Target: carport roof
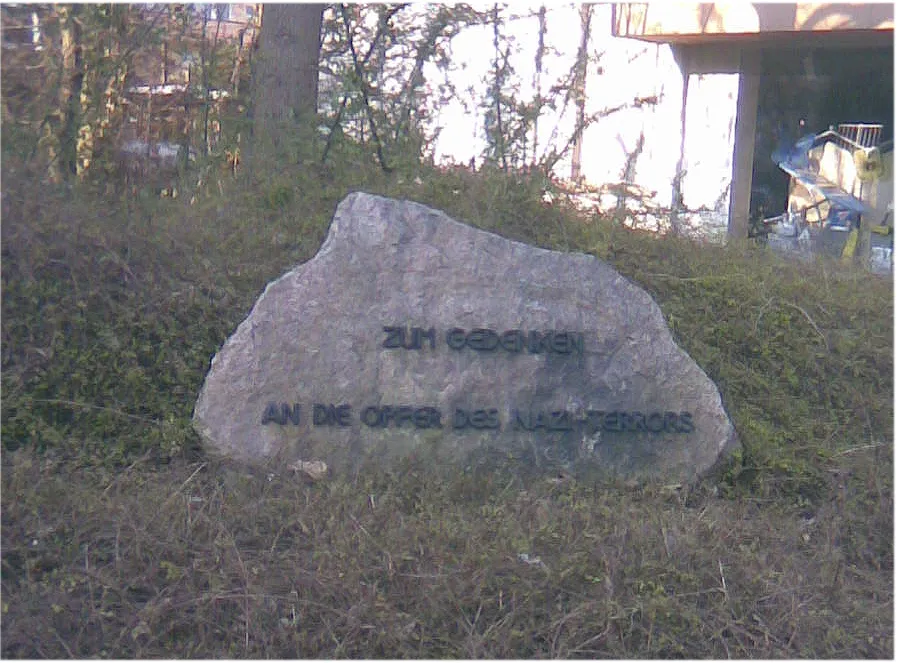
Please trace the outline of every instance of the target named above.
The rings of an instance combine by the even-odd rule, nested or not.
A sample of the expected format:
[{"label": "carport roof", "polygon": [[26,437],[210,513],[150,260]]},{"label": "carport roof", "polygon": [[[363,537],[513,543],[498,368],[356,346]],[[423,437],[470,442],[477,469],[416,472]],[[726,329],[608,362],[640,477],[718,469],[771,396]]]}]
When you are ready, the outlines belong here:
[{"label": "carport roof", "polygon": [[612,15],[612,32],[614,36],[669,43],[694,44],[721,42],[761,45],[778,43],[787,38],[789,45],[811,44],[832,47],[865,45],[882,46],[893,43],[894,9],[893,4],[827,3],[783,3],[771,4],[740,2],[718,3],[654,2],[650,3],[614,3]]}]

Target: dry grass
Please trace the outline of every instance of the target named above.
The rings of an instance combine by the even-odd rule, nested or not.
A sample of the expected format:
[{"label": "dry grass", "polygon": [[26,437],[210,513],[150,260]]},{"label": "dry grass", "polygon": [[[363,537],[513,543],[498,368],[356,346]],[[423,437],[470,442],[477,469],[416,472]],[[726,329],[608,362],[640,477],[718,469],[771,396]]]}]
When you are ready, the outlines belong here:
[{"label": "dry grass", "polygon": [[266,471],[251,473],[211,460],[159,468],[136,467],[99,482],[95,471],[62,465],[24,453],[7,454],[3,471],[3,653],[9,657],[319,657],[515,657],[682,657],[705,658],[890,657],[892,649],[891,495],[884,487],[891,469],[872,449],[849,454],[831,484],[831,496],[811,512],[752,499],[730,500],[651,487],[637,489],[540,481],[523,486],[511,477],[439,478],[410,463],[391,475],[374,473],[316,484]]}]

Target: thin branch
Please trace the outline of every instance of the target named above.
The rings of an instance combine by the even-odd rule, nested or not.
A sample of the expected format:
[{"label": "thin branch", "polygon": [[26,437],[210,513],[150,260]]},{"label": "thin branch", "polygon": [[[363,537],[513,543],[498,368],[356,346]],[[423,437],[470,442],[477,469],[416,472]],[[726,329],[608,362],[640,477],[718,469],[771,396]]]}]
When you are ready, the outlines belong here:
[{"label": "thin branch", "polygon": [[448,25],[448,15],[446,7],[441,7],[434,21],[430,26],[424,38],[424,42],[419,48],[416,54],[414,66],[399,95],[400,98],[406,98],[401,116],[395,127],[394,137],[395,141],[400,138],[402,130],[410,124],[410,118],[413,104],[416,81],[422,78],[423,66],[435,47],[437,40]]},{"label": "thin branch", "polygon": [[822,339],[827,350],[830,350],[828,342],[825,336],[807,312],[807,311],[798,305],[790,302],[785,301],[783,303],[797,310],[802,313],[813,328]]},{"label": "thin branch", "polygon": [[[497,156],[499,156],[502,164],[502,169],[507,172],[507,161],[505,152],[504,137],[504,131],[501,110],[501,91],[503,80],[504,67],[499,69],[500,50],[499,47],[499,8],[497,3],[493,7],[493,44],[495,52],[494,71],[495,78],[494,83],[494,96],[496,116],[496,132],[495,132]],[[507,52],[505,58],[505,65],[507,62]]]},{"label": "thin branch", "polygon": [[153,450],[149,450],[127,467],[123,472],[119,472],[116,476],[103,491],[102,495],[106,495],[111,488],[123,477],[131,470],[140,463],[150,458]]},{"label": "thin branch", "polygon": [[[388,28],[389,22],[396,13],[408,5],[406,3],[390,8],[388,12],[383,16],[378,26],[378,30],[370,44],[367,52],[362,60],[361,65],[366,66],[376,49],[386,29]],[[332,146],[334,132],[341,122],[342,116],[349,98],[349,93],[344,93],[336,116],[330,128],[321,161],[324,163]]]},{"label": "thin branch", "polygon": [[[593,123],[602,118],[639,104],[637,103],[641,100],[637,99],[628,104],[625,104],[595,112],[585,119],[581,126],[577,127],[560,152],[556,152],[547,159],[544,167],[547,171],[553,169],[556,164],[571,148],[577,139],[585,129]],[[566,100],[562,114],[566,108]]]},{"label": "thin branch", "polygon": [[358,59],[358,56],[354,44],[351,26],[345,4],[340,4],[340,9],[347,35],[348,43],[353,62],[355,72],[358,77],[365,108],[369,123],[370,128],[376,147],[378,159],[382,169],[388,173],[393,169],[387,165],[383,152],[382,144],[376,129],[373,113],[370,102],[367,84],[365,80],[364,72]]},{"label": "thin branch", "polygon": [[684,282],[698,282],[727,281],[734,280],[738,278],[743,278],[744,276],[740,274],[736,274],[725,276],[713,276],[691,277],[680,277],[673,275],[662,273],[646,272],[645,274],[652,277],[663,278]]},{"label": "thin branch", "polygon": [[875,449],[883,447],[888,446],[888,443],[873,443],[875,444],[861,445],[863,446],[854,447],[841,451],[835,454],[835,456],[839,456],[848,455],[856,452]]},{"label": "thin branch", "polygon": [[[814,330],[821,338],[827,350],[831,350],[826,337],[806,310],[800,306],[791,302],[785,301],[781,301],[785,305],[795,309],[802,313]],[[775,298],[768,298],[761,309],[754,324],[754,330],[756,333],[760,321],[766,310],[775,300]]]},{"label": "thin branch", "polygon": [[160,426],[165,423],[162,421],[130,414],[117,409],[103,406],[99,406],[91,404],[63,399],[32,399],[31,403],[42,403],[64,405],[86,409],[91,409],[105,411],[127,418]]},{"label": "thin branch", "polygon": [[754,333],[757,333],[759,329],[759,324],[767,308],[771,305],[775,298],[769,297],[761,308],[758,314],[754,324]]},{"label": "thin branch", "polygon": [[327,157],[332,146],[334,133],[336,129],[341,123],[342,115],[347,104],[349,96],[346,92],[342,98],[340,105],[335,118],[331,126],[330,126],[324,150],[323,151],[321,159],[322,164],[326,162]]},{"label": "thin branch", "polygon": [[160,512],[171,503],[171,502],[193,479],[199,472],[205,468],[207,464],[206,462],[202,462],[193,472],[165,501],[159,509]]}]

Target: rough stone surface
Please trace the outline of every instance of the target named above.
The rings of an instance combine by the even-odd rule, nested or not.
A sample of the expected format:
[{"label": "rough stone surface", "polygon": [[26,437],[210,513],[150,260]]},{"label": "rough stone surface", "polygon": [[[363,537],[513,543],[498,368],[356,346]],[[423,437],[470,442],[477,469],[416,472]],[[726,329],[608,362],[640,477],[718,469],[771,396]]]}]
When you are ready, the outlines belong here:
[{"label": "rough stone surface", "polygon": [[649,295],[593,256],[554,252],[525,245],[467,226],[420,204],[355,193],[339,205],[326,240],[315,257],[268,285],[251,312],[214,358],[194,411],[194,424],[211,449],[243,460],[294,463],[324,462],[331,471],[347,471],[369,462],[389,463],[409,455],[463,468],[497,457],[537,472],[596,472],[628,479],[656,478],[669,482],[690,481],[711,468],[736,442],[735,431],[722,406],[717,387],[674,342],[657,305]]}]

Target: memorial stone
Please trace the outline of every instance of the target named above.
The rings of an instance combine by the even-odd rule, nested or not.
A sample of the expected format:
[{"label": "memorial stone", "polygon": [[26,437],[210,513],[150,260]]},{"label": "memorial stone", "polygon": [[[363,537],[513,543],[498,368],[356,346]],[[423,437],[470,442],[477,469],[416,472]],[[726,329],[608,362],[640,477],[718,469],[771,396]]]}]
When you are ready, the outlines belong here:
[{"label": "memorial stone", "polygon": [[316,256],[268,285],[250,313],[215,356],[195,408],[194,424],[206,444],[214,451],[246,461],[264,461],[343,472],[371,463],[388,464],[412,455],[460,470],[498,456],[535,472],[597,473],[628,479],[658,479],[668,482],[689,482],[712,468],[738,442],[715,385],[673,340],[658,306],[648,294],[596,257],[539,249],[473,228],[419,204],[355,192],[340,203],[326,239]]}]

